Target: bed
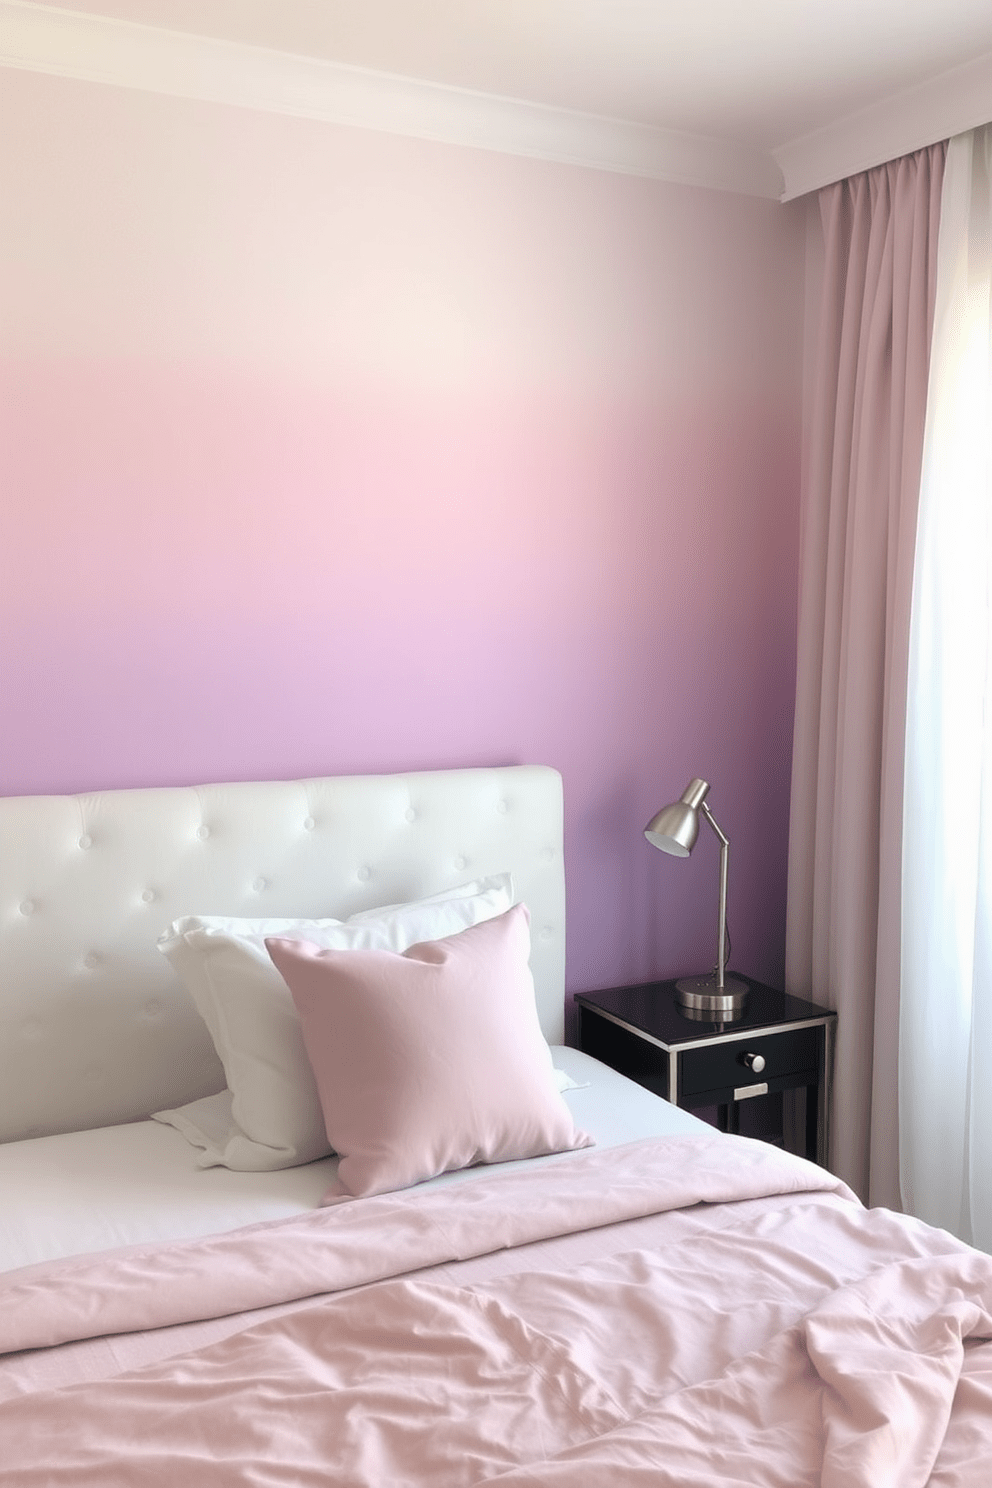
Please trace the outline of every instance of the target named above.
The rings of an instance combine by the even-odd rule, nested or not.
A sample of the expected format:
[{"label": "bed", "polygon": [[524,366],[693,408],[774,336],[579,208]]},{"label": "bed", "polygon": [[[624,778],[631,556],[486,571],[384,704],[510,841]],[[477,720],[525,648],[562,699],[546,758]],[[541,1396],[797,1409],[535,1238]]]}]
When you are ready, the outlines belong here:
[{"label": "bed", "polygon": [[867,1211],[830,1172],[766,1144],[720,1134],[564,1044],[564,887],[561,780],[550,768],[513,767],[0,801],[0,1438],[3,1484],[361,1484],[872,1484],[987,1484],[992,1472],[992,1261],[943,1233],[887,1211]]}]

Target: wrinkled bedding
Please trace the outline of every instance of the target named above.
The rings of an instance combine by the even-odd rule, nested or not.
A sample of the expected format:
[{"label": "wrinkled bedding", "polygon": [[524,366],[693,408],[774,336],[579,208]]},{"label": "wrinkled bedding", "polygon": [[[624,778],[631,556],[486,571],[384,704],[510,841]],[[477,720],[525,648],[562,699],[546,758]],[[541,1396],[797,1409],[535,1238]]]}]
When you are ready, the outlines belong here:
[{"label": "wrinkled bedding", "polygon": [[[978,1488],[992,1482],[992,1261],[943,1233],[885,1211],[865,1211],[837,1179],[766,1145],[727,1137],[652,1140],[442,1189],[360,1200],[221,1236],[12,1272],[0,1287],[0,1348],[16,1351],[0,1374],[0,1458],[5,1486],[100,1485],[384,1484],[697,1485]],[[116,1347],[70,1385],[73,1350],[105,1346],[110,1334]],[[116,1343],[158,1339],[160,1356],[136,1368]]]}]

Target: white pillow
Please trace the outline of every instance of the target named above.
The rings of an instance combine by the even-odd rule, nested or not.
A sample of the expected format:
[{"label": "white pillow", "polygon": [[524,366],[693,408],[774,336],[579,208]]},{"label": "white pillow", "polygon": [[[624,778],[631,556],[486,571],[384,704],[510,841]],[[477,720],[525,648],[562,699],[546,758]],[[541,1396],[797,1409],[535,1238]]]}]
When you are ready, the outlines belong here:
[{"label": "white pillow", "polygon": [[173,1126],[202,1151],[201,1166],[221,1165],[241,1171],[267,1171],[304,1164],[330,1152],[316,1083],[305,1051],[299,1019],[289,990],[266,952],[265,937],[306,940],[324,949],[404,951],[416,943],[444,938],[507,911],[514,901],[510,874],[476,881],[417,902],[361,912],[346,921],[188,917],[176,921],[157,943],[188,989],[209,1030],[226,1075],[229,1090],[173,1111],[156,1112],[153,1118]]}]

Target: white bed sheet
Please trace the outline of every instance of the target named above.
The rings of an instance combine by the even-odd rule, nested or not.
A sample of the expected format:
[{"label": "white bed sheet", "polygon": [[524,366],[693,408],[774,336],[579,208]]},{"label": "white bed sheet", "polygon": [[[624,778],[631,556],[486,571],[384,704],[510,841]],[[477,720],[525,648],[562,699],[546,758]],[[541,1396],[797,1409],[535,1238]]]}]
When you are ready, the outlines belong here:
[{"label": "white bed sheet", "polygon": [[[266,1173],[241,1173],[222,1168],[198,1168],[196,1150],[173,1128],[150,1120],[0,1145],[0,1272],[72,1255],[162,1240],[189,1238],[292,1215],[315,1207],[334,1176],[337,1159],[329,1158],[295,1168]],[[579,1051],[559,1046],[553,1050],[555,1065],[580,1085],[564,1094],[578,1125],[592,1134],[600,1147],[616,1146],[642,1137],[713,1132],[698,1120]],[[487,1170],[480,1167],[432,1180],[436,1184],[465,1181]],[[564,1161],[567,1155],[530,1161]]]}]

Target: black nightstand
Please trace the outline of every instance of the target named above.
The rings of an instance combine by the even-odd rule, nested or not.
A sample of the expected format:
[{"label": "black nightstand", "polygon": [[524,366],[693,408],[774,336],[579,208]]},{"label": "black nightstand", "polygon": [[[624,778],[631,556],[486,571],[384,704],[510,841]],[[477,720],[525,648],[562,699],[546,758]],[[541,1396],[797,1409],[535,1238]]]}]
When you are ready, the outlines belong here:
[{"label": "black nightstand", "polygon": [[700,1021],[684,1013],[675,1001],[673,980],[576,995],[580,1016],[580,1048],[682,1108],[718,1107],[722,1130],[738,1131],[740,1101],[806,1088],[805,1156],[826,1166],[830,1096],[836,1013],[747,978],[750,990],[741,1016],[723,1023]]}]

